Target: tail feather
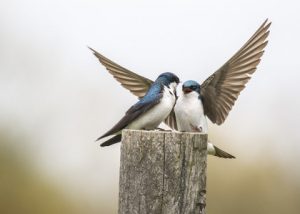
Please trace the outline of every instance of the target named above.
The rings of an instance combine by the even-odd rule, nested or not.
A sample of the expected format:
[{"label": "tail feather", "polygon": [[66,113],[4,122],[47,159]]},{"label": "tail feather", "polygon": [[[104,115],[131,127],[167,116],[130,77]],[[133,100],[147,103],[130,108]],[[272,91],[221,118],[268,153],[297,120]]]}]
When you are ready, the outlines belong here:
[{"label": "tail feather", "polygon": [[[110,146],[111,145],[117,143],[121,141],[122,136],[123,135],[119,134],[111,138],[99,145],[102,147]],[[99,140],[99,139],[100,138],[96,139]]]},{"label": "tail feather", "polygon": [[214,155],[221,158],[227,158],[231,159],[235,158],[234,156],[226,152],[215,146],[214,145],[215,153]]}]

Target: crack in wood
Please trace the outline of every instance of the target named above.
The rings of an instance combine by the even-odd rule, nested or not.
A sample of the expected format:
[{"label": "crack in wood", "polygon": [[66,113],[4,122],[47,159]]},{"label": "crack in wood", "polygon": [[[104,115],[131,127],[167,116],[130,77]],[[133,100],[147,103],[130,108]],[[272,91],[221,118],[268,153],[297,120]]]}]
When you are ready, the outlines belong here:
[{"label": "crack in wood", "polygon": [[122,136],[120,175],[119,214],[185,214],[190,213],[205,214],[206,178],[206,153],[207,139],[206,135],[195,133],[161,132],[129,130],[123,130]]}]

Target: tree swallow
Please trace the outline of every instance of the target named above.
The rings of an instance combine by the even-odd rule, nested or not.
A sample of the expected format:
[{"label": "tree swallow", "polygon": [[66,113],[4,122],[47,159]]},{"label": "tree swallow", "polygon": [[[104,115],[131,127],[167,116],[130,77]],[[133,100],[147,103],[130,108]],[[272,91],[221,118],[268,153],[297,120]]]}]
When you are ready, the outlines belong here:
[{"label": "tree swallow", "polygon": [[[268,42],[266,40],[269,34],[269,28],[271,24],[266,20],[238,52],[232,57],[220,68],[203,82],[201,85],[195,81],[191,80],[185,82],[182,87],[182,94],[178,99],[174,108],[175,115],[173,115],[174,118],[169,120],[176,120],[178,130],[183,131],[194,131],[207,133],[207,125],[206,116],[214,123],[219,125],[224,122],[240,93],[245,87],[245,85],[251,77],[260,61],[266,46]],[[208,145],[208,153],[220,155],[226,158],[233,158],[233,156],[223,151],[211,144],[212,145]]]},{"label": "tree swallow", "polygon": [[[177,126],[178,131],[192,132],[199,132],[207,134],[208,130],[207,122],[205,116],[200,94],[200,85],[196,81],[190,80],[185,82],[182,86],[182,94],[178,98],[174,110],[176,118]],[[208,140],[207,150],[208,154],[223,158],[236,158],[228,153],[222,150],[214,145]]]},{"label": "tree swallow", "polygon": [[161,74],[151,85],[144,96],[135,104],[129,108],[125,115],[117,124],[104,134],[96,140],[99,140],[114,134],[114,136],[101,144],[101,146],[108,146],[115,143],[119,142],[121,139],[121,133],[122,129],[136,129],[151,130],[157,128],[160,123],[169,115],[173,108],[175,104],[176,100],[176,88],[179,82],[179,78],[173,73],[166,72]]},{"label": "tree swallow", "polygon": [[[199,127],[200,131],[207,132],[206,120],[202,118],[204,113],[212,122],[219,125],[224,122],[240,93],[245,87],[245,85],[251,77],[260,61],[267,43],[266,40],[269,34],[269,28],[271,24],[267,19],[265,21],[245,44],[222,66],[204,81],[199,88],[199,94],[195,102],[199,102],[200,110],[195,110],[201,112],[197,116],[200,120],[200,127],[196,126],[193,127],[196,131]],[[91,49],[99,60],[113,76],[124,87],[140,98],[143,98],[153,82],[153,81],[137,74],[115,63],[92,49]],[[189,121],[184,117],[184,121],[176,122],[176,116],[174,111],[171,111],[169,116],[164,121],[167,125],[176,130],[178,130],[178,125],[185,126],[183,125]],[[188,81],[184,85],[188,86]],[[186,87],[186,91],[191,90]]]}]

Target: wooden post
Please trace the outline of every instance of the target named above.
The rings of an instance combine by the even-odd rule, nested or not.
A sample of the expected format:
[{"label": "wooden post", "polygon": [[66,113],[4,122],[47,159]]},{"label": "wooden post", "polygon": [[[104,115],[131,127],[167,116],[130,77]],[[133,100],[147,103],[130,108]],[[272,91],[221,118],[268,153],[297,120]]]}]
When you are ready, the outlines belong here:
[{"label": "wooden post", "polygon": [[122,135],[120,175],[119,198],[119,214],[195,214],[205,214],[206,196],[206,177],[207,155],[207,135],[196,133],[164,132],[156,131],[124,130]]}]

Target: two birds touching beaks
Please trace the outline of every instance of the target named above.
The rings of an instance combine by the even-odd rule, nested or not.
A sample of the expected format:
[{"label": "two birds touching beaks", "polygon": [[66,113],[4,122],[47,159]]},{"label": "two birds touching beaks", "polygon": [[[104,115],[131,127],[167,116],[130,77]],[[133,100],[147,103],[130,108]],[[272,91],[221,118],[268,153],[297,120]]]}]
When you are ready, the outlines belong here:
[{"label": "two birds touching beaks", "polygon": [[[120,121],[108,131],[97,139],[98,140],[111,136],[113,136],[102,143],[101,146],[108,146],[121,141],[121,134],[123,129],[150,130],[156,129],[163,122],[173,129],[184,132],[195,132],[208,133],[208,128],[206,118],[207,116],[214,123],[219,125],[223,123],[228,115],[238,96],[255,71],[260,61],[267,43],[267,39],[271,23],[266,20],[253,35],[228,61],[209,77],[200,85],[197,81],[191,80],[184,82],[182,86],[182,94],[177,98],[176,89],[180,81],[175,74],[168,72],[160,74],[157,79],[153,81],[137,74],[119,65],[90,48],[98,59],[121,85],[139,98],[139,101],[130,107]],[[217,147],[208,140],[208,154],[224,158],[233,158],[235,157]]]}]

